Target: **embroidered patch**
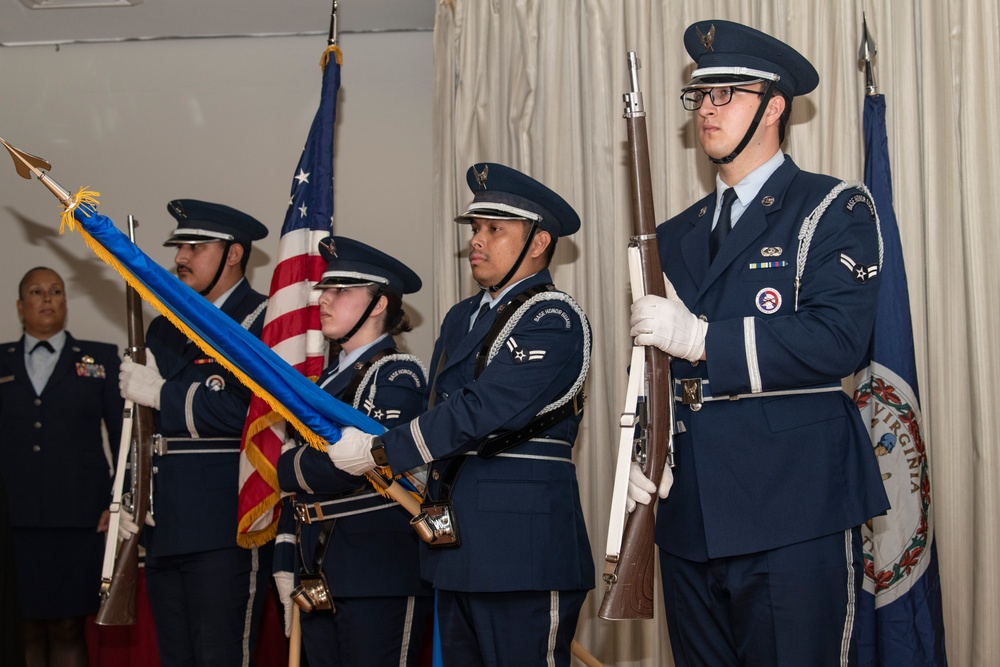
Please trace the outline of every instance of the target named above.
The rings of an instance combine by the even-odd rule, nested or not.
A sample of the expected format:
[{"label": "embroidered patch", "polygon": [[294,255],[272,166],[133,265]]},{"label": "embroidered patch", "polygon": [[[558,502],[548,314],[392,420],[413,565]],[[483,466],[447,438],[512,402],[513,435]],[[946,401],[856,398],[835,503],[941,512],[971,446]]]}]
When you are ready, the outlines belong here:
[{"label": "embroidered patch", "polygon": [[413,382],[415,387],[419,388],[422,387],[422,380],[414,371],[408,368],[401,368],[390,374],[387,379],[390,383],[395,381],[398,378],[402,376],[409,377]]},{"label": "embroidered patch", "polygon": [[757,294],[755,299],[756,305],[759,311],[765,314],[772,314],[776,312],[780,309],[782,302],[782,298],[779,292],[775,288],[767,287],[760,290]]},{"label": "embroidered patch", "polygon": [[543,360],[547,352],[544,350],[529,350],[518,345],[513,337],[507,340],[506,345],[514,362],[518,364],[526,363],[532,361],[538,361]]},{"label": "embroidered patch", "polygon": [[770,262],[757,262],[749,264],[749,269],[753,270],[758,269],[779,268],[784,267],[788,265],[788,261],[774,261]]},{"label": "embroidered patch", "polygon": [[845,205],[846,211],[853,213],[855,207],[859,204],[864,204],[868,209],[870,214],[873,219],[876,217],[875,207],[871,200],[864,194],[860,193],[856,193],[849,198]]},{"label": "embroidered patch", "polygon": [[541,310],[534,316],[533,321],[536,324],[547,317],[552,316],[561,317],[564,323],[564,327],[568,330],[572,328],[572,322],[568,314],[563,309],[556,307],[549,307]]},{"label": "embroidered patch", "polygon": [[840,263],[850,270],[855,281],[863,285],[878,274],[878,265],[875,264],[867,266],[856,263],[852,258],[841,252],[840,259]]},{"label": "embroidered patch", "polygon": [[104,365],[93,363],[93,359],[85,356],[81,362],[76,362],[76,374],[80,377],[87,377],[103,379],[106,377]]},{"label": "embroidered patch", "polygon": [[211,391],[221,391],[226,387],[225,379],[220,375],[210,375],[205,381],[205,387]]}]

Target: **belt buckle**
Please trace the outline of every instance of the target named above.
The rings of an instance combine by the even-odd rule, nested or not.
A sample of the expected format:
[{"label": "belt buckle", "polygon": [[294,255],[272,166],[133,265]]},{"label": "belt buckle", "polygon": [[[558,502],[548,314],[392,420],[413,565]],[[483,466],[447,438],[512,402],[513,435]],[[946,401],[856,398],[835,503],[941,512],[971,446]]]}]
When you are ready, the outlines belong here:
[{"label": "belt buckle", "polygon": [[152,445],[153,453],[160,456],[165,456],[168,452],[167,439],[160,434],[154,434],[152,437]]},{"label": "belt buckle", "polygon": [[702,380],[698,378],[692,379],[684,379],[680,380],[681,390],[681,403],[685,405],[689,405],[693,411],[697,411],[701,409],[703,402]]},{"label": "belt buckle", "polygon": [[312,521],[308,513],[307,505],[293,500],[292,506],[297,520],[301,523],[306,524],[310,524]]}]

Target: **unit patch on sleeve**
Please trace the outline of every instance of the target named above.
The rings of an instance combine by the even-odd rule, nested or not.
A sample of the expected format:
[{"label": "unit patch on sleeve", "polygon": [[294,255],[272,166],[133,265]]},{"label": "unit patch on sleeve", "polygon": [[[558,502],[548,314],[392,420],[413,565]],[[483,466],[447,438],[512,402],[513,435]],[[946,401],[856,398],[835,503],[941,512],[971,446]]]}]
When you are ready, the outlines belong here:
[{"label": "unit patch on sleeve", "polygon": [[874,277],[878,274],[878,265],[875,264],[867,266],[856,263],[852,258],[841,252],[840,259],[840,263],[846,267],[852,274],[854,280],[860,284],[864,284]]},{"label": "unit patch on sleeve", "polygon": [[869,197],[861,193],[856,193],[849,198],[845,205],[846,212],[852,213],[857,205],[864,204],[868,209],[870,214],[873,219],[876,217],[876,213],[874,205]]}]

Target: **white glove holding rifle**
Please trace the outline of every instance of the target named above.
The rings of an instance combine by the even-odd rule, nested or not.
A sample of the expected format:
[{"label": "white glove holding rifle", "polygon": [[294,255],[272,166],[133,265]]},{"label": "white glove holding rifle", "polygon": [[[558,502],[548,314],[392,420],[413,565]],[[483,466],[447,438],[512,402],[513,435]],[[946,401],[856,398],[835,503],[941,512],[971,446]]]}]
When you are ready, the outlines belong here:
[{"label": "white glove holding rifle", "polygon": [[630,324],[632,328],[630,332],[638,345],[654,346],[674,357],[697,361],[705,358],[705,341],[707,333],[708,323],[692,314],[680,299],[670,296],[666,298],[653,295],[646,295],[636,300],[632,305]]},{"label": "white glove holding rifle", "polygon": [[626,505],[627,512],[631,513],[635,508],[637,504],[648,505],[652,499],[652,494],[656,493],[661,500],[667,498],[673,482],[673,475],[670,466],[664,466],[662,478],[658,487],[648,478],[644,475],[638,463],[632,461],[630,469]]},{"label": "white glove holding rifle", "polygon": [[[121,509],[119,517],[118,538],[123,541],[130,539],[139,533],[140,529],[132,514],[125,509]],[[147,512],[145,518],[145,525],[150,526],[155,526],[155,522],[151,512]]]},{"label": "white glove holding rifle", "polygon": [[123,398],[130,400],[137,404],[159,410],[161,389],[165,382],[157,367],[155,358],[151,350],[146,349],[146,365],[138,364],[127,357],[120,366],[119,383],[120,392]]}]

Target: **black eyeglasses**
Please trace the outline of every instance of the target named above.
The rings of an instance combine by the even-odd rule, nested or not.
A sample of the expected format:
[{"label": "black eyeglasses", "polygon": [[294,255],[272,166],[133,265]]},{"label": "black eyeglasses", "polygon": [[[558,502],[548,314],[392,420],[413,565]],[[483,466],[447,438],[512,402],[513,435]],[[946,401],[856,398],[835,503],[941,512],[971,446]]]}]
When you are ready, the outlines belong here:
[{"label": "black eyeglasses", "polygon": [[713,105],[718,107],[726,105],[730,103],[735,92],[751,93],[762,97],[764,93],[760,91],[733,86],[723,86],[703,89],[693,89],[683,92],[680,98],[685,109],[691,111],[700,109],[706,96],[710,98]]}]

